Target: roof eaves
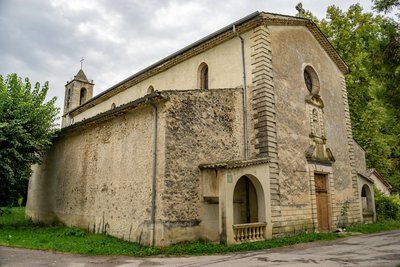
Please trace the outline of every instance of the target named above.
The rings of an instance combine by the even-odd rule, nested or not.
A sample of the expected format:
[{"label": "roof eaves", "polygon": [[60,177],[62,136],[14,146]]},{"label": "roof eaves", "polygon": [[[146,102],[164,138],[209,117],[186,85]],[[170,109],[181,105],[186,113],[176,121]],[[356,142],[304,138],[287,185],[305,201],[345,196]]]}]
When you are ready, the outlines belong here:
[{"label": "roof eaves", "polygon": [[372,179],[366,175],[362,173],[358,172],[357,174],[361,177],[370,182],[373,184],[374,184],[374,183],[373,179]]},{"label": "roof eaves", "polygon": [[61,129],[60,136],[67,132],[86,125],[102,120],[106,120],[112,117],[114,117],[122,113],[125,113],[142,105],[146,105],[152,103],[157,103],[161,101],[165,101],[169,99],[157,91],[143,97],[130,102],[115,108],[98,114],[92,117],[83,120],[68,126]]},{"label": "roof eaves", "polygon": [[244,160],[238,160],[222,162],[211,163],[201,164],[199,166],[200,169],[224,169],[222,168],[230,169],[244,167],[255,165],[265,164],[270,162],[270,158],[258,158],[260,159]]},{"label": "roof eaves", "polygon": [[349,67],[342,57],[315,23],[311,19],[278,14],[272,13],[263,12],[262,14],[267,23],[271,25],[301,25],[307,27],[324,49],[331,58],[336,64],[342,73],[345,74],[351,73]]},{"label": "roof eaves", "polygon": [[203,43],[217,36],[222,33],[232,29],[233,25],[239,25],[256,17],[261,13],[258,11],[256,11],[251,14],[226,26],[221,29],[210,34],[187,46],[160,60],[147,67],[116,84],[112,86],[108,89],[100,93],[81,105],[69,111],[69,113],[74,111],[80,108],[84,105],[86,105],[95,100],[108,93],[118,87],[129,81],[150,70],[160,66],[175,57]]},{"label": "roof eaves", "polygon": [[376,170],[376,169],[372,169],[372,171],[370,175],[374,174],[386,187],[391,188],[392,188],[391,184]]}]

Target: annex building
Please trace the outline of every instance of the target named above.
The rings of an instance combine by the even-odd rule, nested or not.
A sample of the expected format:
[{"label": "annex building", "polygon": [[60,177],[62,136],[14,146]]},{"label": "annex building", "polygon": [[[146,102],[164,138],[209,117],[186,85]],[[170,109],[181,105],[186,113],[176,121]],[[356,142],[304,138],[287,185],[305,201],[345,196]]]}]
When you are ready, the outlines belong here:
[{"label": "annex building", "polygon": [[183,241],[206,240],[211,242],[236,243],[267,239],[275,235],[289,234],[304,231],[329,231],[350,223],[374,220],[373,183],[366,173],[364,151],[353,141],[345,79],[350,69],[314,23],[308,19],[261,12],[256,12],[184,48],[124,80],[98,95],[93,96],[93,82],[88,80],[82,69],[65,87],[65,103],[61,131],[40,166],[35,166],[30,182],[26,214],[35,221],[50,222],[56,221],[148,245],[167,245]]}]

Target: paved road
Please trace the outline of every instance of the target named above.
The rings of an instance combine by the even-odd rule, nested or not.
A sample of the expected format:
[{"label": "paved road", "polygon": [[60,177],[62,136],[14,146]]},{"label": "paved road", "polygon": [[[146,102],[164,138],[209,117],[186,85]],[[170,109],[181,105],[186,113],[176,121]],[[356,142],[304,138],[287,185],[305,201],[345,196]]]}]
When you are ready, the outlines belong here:
[{"label": "paved road", "polygon": [[231,267],[242,266],[343,266],[400,266],[400,231],[391,231],[377,234],[356,236],[340,240],[296,245],[290,247],[243,253],[210,256],[169,258],[163,257],[143,258],[121,257],[96,257],[13,248],[0,247],[0,267],[39,267],[50,266],[73,267],[114,267],[155,266],[180,266],[184,267],[203,266],[227,266]]}]

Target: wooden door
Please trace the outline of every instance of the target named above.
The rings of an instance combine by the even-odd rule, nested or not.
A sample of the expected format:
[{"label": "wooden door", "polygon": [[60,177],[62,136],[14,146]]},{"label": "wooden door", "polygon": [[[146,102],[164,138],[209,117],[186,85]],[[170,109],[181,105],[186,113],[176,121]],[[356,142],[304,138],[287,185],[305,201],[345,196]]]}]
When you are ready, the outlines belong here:
[{"label": "wooden door", "polygon": [[314,174],[315,184],[316,196],[317,212],[318,226],[319,230],[325,231],[330,230],[329,223],[330,219],[329,218],[328,197],[327,182],[327,176],[323,174]]}]

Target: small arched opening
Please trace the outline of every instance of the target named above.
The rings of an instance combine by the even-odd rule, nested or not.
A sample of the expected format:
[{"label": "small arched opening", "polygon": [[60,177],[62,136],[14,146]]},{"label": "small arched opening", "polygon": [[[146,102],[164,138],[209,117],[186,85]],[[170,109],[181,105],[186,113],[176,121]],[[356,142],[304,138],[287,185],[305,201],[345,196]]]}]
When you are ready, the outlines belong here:
[{"label": "small arched opening", "polygon": [[115,109],[116,108],[116,104],[114,103],[111,104],[111,109]]},{"label": "small arched opening", "polygon": [[67,110],[69,108],[71,99],[71,89],[69,88],[67,92],[66,100],[66,104]]},{"label": "small arched opening", "polygon": [[147,90],[147,94],[150,94],[154,92],[155,90],[153,86],[151,85],[150,85]]},{"label": "small arched opening", "polygon": [[239,178],[234,188],[233,195],[233,237],[236,242],[249,242],[259,240],[264,240],[266,235],[266,225],[265,202],[264,191],[261,184],[258,179],[253,176],[246,175]]},{"label": "small arched opening", "polygon": [[361,199],[362,209],[363,221],[366,222],[373,222],[373,206],[372,193],[368,185],[364,184],[361,190]]},{"label": "small arched opening", "polygon": [[81,88],[80,93],[80,100],[79,104],[82,105],[86,100],[87,91],[86,88]]},{"label": "small arched opening", "polygon": [[208,70],[208,65],[205,63],[201,63],[198,70],[198,78],[199,88],[202,89],[208,89],[209,87]]},{"label": "small arched opening", "polygon": [[234,192],[233,198],[234,220],[234,224],[240,224],[258,222],[258,208],[257,193],[255,188],[253,184],[249,178],[243,175],[238,181],[235,187]]}]

